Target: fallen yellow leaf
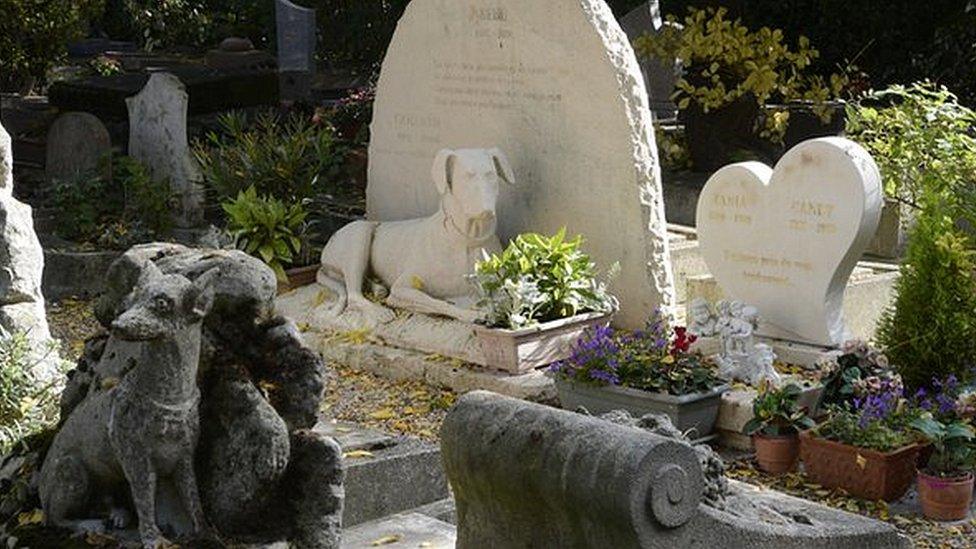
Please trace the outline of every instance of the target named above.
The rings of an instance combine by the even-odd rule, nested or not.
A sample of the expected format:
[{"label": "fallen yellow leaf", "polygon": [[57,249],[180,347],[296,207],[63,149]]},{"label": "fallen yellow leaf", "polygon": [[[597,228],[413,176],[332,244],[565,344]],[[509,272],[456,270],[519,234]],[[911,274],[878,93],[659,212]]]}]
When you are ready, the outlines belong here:
[{"label": "fallen yellow leaf", "polygon": [[368,414],[370,418],[378,420],[382,420],[391,419],[395,415],[392,409],[388,408],[384,408]]},{"label": "fallen yellow leaf", "polygon": [[33,511],[20,513],[18,516],[18,524],[22,526],[42,523],[44,520],[44,512],[40,509],[34,509]]},{"label": "fallen yellow leaf", "polygon": [[863,470],[866,466],[867,462],[866,458],[859,454],[856,457],[856,462],[859,467]]},{"label": "fallen yellow leaf", "polygon": [[353,451],[347,452],[343,454],[343,458],[370,458],[374,457],[374,453],[364,450],[357,450]]},{"label": "fallen yellow leaf", "polygon": [[375,547],[380,546],[392,544],[400,541],[401,537],[400,535],[388,535],[373,541],[370,545]]}]

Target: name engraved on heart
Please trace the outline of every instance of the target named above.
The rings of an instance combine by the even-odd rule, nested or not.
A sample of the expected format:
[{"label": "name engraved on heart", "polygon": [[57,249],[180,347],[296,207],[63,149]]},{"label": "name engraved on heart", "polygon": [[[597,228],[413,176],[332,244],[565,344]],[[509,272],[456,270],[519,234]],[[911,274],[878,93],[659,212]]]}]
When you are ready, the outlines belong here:
[{"label": "name engraved on heart", "polygon": [[829,346],[840,345],[849,335],[842,317],[843,295],[851,273],[877,228],[882,204],[880,177],[873,159],[861,146],[842,138],[822,138],[804,142],[785,154],[774,169],[757,162],[734,164],[721,169],[710,178],[700,196],[697,218],[700,245],[706,264],[727,297],[757,306],[763,319],[759,333],[771,337]]}]

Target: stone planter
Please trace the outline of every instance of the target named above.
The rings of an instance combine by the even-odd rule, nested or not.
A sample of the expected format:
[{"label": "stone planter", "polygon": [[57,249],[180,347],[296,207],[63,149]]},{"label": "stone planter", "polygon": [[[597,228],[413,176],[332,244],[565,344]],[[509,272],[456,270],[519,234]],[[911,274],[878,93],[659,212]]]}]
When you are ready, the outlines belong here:
[{"label": "stone planter", "polygon": [[907,491],[915,477],[915,466],[920,447],[914,444],[886,453],[847,445],[814,436],[808,430],[800,434],[801,443],[800,452],[806,474],[814,482],[828,488],[842,488],[852,495],[866,499],[892,501],[901,497]]},{"label": "stone planter", "polygon": [[721,108],[712,110],[706,113],[694,103],[679,113],[679,120],[684,123],[688,150],[694,170],[700,172],[713,172],[733,162],[737,154],[743,150],[755,152],[760,148],[760,142],[754,135],[753,126],[761,111],[753,97],[749,95]]},{"label": "stone planter", "polygon": [[315,283],[317,274],[320,268],[320,264],[315,264],[286,270],[287,282],[278,281],[278,292],[279,294]]},{"label": "stone planter", "polygon": [[797,434],[781,436],[770,436],[757,433],[752,437],[756,452],[756,457],[761,469],[771,474],[777,475],[795,471],[798,463],[800,444]]},{"label": "stone planter", "polygon": [[955,478],[944,478],[931,476],[919,471],[918,476],[918,488],[919,498],[924,516],[931,519],[942,521],[951,521],[967,519],[969,512],[973,497],[974,477],[973,473],[969,473],[964,476]]},{"label": "stone planter", "polygon": [[583,384],[556,377],[556,388],[562,408],[573,410],[582,407],[595,415],[616,410],[626,410],[636,417],[651,413],[665,414],[669,416],[674,426],[683,432],[692,431],[691,438],[702,438],[712,434],[718,414],[722,394],[728,390],[730,386],[724,384],[715,388],[708,392],[677,396],[616,386],[598,386]]},{"label": "stone planter", "polygon": [[496,369],[511,373],[518,374],[565,359],[569,356],[572,345],[590,328],[608,326],[613,315],[604,313],[586,313],[569,318],[548,322],[525,328],[514,330],[492,328],[476,325],[475,334],[484,356],[484,364]]}]

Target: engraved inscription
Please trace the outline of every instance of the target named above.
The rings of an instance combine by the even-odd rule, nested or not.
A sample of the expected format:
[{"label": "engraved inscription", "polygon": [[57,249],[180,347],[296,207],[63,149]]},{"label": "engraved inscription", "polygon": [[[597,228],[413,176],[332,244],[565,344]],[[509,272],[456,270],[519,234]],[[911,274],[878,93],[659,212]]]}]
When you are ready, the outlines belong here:
[{"label": "engraved inscription", "polygon": [[434,102],[437,106],[476,108],[503,111],[527,109],[554,109],[564,99],[561,92],[534,89],[526,83],[526,77],[531,77],[534,84],[545,81],[545,77],[549,74],[549,68],[542,66],[533,66],[522,62],[506,63],[475,63],[434,60],[434,66],[436,70],[434,91],[435,95]]}]

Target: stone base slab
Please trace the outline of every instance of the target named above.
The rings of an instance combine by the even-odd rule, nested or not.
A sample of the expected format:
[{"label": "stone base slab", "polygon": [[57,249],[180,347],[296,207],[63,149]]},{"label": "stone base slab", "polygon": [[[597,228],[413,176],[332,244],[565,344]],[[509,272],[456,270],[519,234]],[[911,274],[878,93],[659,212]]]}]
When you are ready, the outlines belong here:
[{"label": "stone base slab", "polygon": [[452,525],[420,513],[404,513],[360,525],[343,532],[341,549],[371,549],[379,546],[394,548],[415,548],[420,547],[432,549],[454,549],[456,542],[456,528]]},{"label": "stone base slab", "polygon": [[[796,342],[758,336],[755,339],[756,343],[768,344],[776,354],[778,360],[788,364],[800,366],[812,370],[816,368],[818,363],[829,360],[839,355],[840,351],[835,348],[825,347]],[[715,337],[701,337],[693,344],[692,350],[699,351],[707,356],[719,353],[721,348],[719,339]]]}]

